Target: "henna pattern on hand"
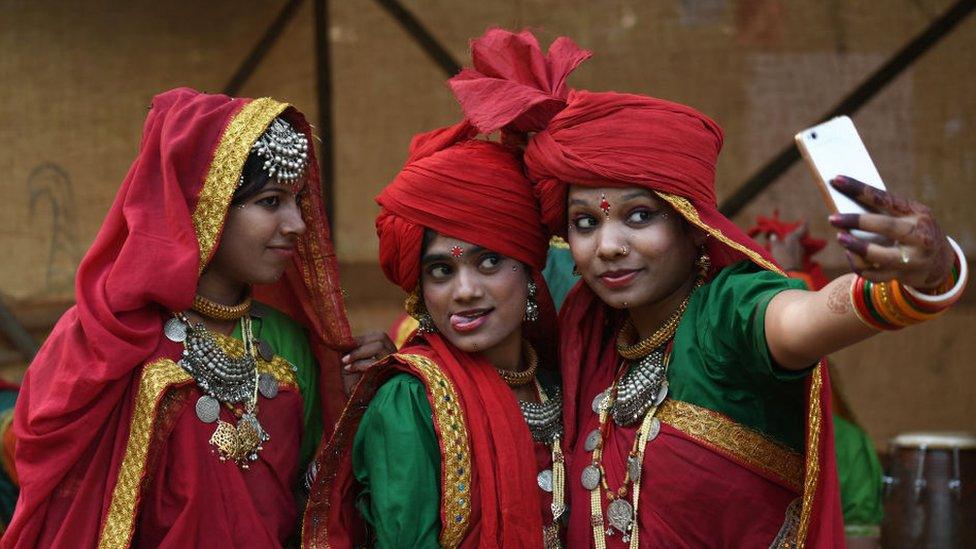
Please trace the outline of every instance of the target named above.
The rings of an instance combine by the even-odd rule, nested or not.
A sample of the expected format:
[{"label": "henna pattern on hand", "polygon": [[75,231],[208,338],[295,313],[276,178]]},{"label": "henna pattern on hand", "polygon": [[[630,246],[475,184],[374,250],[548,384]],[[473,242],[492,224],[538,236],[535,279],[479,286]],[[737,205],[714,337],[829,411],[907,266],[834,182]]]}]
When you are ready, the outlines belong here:
[{"label": "henna pattern on hand", "polygon": [[828,309],[834,314],[843,315],[847,314],[850,310],[849,289],[843,284],[836,284],[828,296],[827,305]]}]

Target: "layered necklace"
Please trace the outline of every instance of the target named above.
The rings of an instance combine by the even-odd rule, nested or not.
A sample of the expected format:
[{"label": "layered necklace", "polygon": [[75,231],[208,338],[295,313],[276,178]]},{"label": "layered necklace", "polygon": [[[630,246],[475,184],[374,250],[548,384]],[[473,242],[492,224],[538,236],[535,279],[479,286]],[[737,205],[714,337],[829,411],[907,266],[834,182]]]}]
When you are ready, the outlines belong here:
[{"label": "layered necklace", "polygon": [[[207,302],[204,298],[196,296],[193,310],[218,320],[239,320],[244,351],[240,357],[232,356],[225,351],[218,342],[216,336],[201,323],[191,323],[184,313],[178,313],[164,324],[164,333],[167,338],[184,346],[179,365],[194,378],[203,395],[199,397],[195,405],[195,411],[199,420],[207,424],[216,422],[216,428],[208,442],[214,446],[221,461],[231,460],[243,469],[249,469],[249,462],[256,461],[264,443],[271,439],[257,418],[259,392],[266,398],[274,398],[278,392],[278,381],[271,373],[259,373],[257,366],[257,351],[249,313],[250,299],[245,300],[246,306],[241,305],[230,307],[210,302],[208,307],[198,307],[198,302]],[[232,411],[238,419],[236,425],[221,420],[219,414],[222,405]]]},{"label": "layered necklace", "polygon": [[[647,443],[657,437],[660,431],[660,422],[654,415],[668,395],[667,369],[670,358],[671,342],[692,294],[703,282],[699,279],[693,288],[662,326],[646,339],[631,344],[637,337],[637,330],[629,319],[618,334],[617,349],[625,362],[625,366],[609,388],[596,396],[592,404],[592,410],[599,415],[599,427],[588,434],[584,442],[584,449],[592,454],[591,463],[582,470],[581,479],[582,486],[591,493],[591,521],[596,549],[606,549],[606,538],[619,531],[623,542],[635,549],[639,546],[638,531],[635,527],[640,493],[640,482]],[[602,460],[604,446],[609,434],[611,418],[620,428],[640,423],[632,448],[628,455],[624,480],[615,491],[609,485]],[[608,501],[605,518],[602,507],[603,493]]]},{"label": "layered necklace", "polygon": [[544,528],[544,547],[549,548],[560,547],[559,522],[567,509],[565,503],[565,462],[561,447],[561,438],[563,434],[561,390],[557,389],[553,397],[549,397],[543,389],[536,376],[538,368],[538,354],[528,342],[523,342],[523,352],[527,368],[518,373],[496,368],[499,374],[509,386],[516,387],[533,383],[540,402],[519,400],[518,404],[535,442],[550,445],[552,455],[552,468],[541,471],[537,476],[537,483],[542,490],[552,494],[551,508],[553,521],[549,526]]}]

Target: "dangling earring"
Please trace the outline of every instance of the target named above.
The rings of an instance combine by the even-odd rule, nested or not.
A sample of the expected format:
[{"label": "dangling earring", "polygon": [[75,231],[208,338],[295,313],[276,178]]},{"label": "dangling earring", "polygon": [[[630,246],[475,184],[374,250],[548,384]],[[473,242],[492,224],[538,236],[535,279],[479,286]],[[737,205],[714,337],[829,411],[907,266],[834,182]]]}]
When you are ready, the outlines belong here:
[{"label": "dangling earring", "polygon": [[408,295],[404,304],[407,313],[418,322],[417,332],[423,334],[437,332],[437,328],[422,299],[420,295],[419,285],[415,290]]},{"label": "dangling earring", "polygon": [[581,273],[577,265],[574,262],[572,270],[572,275],[577,277],[581,277]]},{"label": "dangling earring", "polygon": [[532,281],[528,281],[528,291],[525,314],[524,315],[524,320],[528,322],[536,322],[539,318],[539,305],[535,299],[537,291],[537,285]]},{"label": "dangling earring", "polygon": [[707,279],[711,266],[711,262],[710,258],[706,252],[702,251],[700,255],[696,261],[696,266],[698,270],[698,278],[703,282]]}]

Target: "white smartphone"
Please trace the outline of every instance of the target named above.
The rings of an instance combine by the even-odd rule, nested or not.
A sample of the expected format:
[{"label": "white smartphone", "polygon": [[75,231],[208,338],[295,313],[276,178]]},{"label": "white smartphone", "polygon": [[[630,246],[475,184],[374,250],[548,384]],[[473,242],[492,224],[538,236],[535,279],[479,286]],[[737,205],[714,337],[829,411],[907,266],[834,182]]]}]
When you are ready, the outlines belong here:
[{"label": "white smartphone", "polygon": [[[845,175],[882,190],[886,188],[859,135],[851,119],[847,116],[840,116],[818,125],[804,130],[796,134],[795,141],[824,196],[828,207],[837,213],[866,213],[867,209],[830,186],[830,180],[839,175]],[[885,241],[884,237],[877,234],[859,230],[850,230],[851,234],[859,238],[876,242]]]}]

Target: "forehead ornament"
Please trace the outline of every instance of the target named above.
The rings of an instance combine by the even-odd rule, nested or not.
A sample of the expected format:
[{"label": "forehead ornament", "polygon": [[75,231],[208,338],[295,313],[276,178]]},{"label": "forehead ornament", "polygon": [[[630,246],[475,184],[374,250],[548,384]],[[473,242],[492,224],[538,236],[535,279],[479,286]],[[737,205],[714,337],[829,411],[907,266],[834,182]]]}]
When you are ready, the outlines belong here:
[{"label": "forehead ornament", "polygon": [[[297,131],[289,124],[279,118],[275,118],[269,127],[255,142],[250,149],[252,153],[265,160],[262,167],[271,179],[284,186],[293,187],[297,186],[307,166],[308,154],[308,141],[305,135]],[[242,174],[237,186],[244,183]]]},{"label": "forehead ornament", "polygon": [[600,200],[599,207],[603,212],[606,218],[609,219],[610,215],[610,210],[611,206],[605,194],[601,194],[601,198]]},{"label": "forehead ornament", "polygon": [[464,253],[464,249],[460,246],[456,245],[451,248],[450,252],[453,258],[457,259],[462,257]]}]

